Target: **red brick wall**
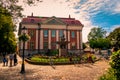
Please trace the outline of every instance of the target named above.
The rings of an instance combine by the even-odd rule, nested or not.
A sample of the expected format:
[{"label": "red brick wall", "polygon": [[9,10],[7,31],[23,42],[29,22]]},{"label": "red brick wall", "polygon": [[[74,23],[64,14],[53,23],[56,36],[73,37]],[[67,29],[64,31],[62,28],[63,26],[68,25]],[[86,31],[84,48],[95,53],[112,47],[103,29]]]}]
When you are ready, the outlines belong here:
[{"label": "red brick wall", "polygon": [[[34,44],[34,49],[36,49],[36,29],[35,29],[31,28],[33,29],[28,29],[28,35],[31,37],[30,40],[29,39],[27,46],[29,50],[30,47],[30,42],[33,42]],[[33,35],[32,36],[32,34],[33,34]]]},{"label": "red brick wall", "polygon": [[[76,30],[71,30],[70,33],[70,49],[72,49],[72,43],[75,42],[76,49],[75,47],[76,50],[77,48],[77,31]],[[72,36],[72,31],[75,33],[75,37],[73,39]]]}]

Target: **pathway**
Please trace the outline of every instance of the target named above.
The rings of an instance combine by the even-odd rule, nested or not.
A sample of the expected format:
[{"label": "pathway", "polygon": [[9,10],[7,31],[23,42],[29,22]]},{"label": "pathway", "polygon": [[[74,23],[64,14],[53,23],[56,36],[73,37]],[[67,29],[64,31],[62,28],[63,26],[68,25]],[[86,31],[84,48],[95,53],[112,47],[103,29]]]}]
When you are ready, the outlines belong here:
[{"label": "pathway", "polygon": [[52,66],[52,67],[48,65],[49,66],[39,65],[33,65],[26,63],[25,64],[25,68],[26,72],[25,74],[21,74],[19,73],[21,69],[21,59],[22,58],[18,57],[18,62],[19,62],[17,66],[9,67],[3,67],[1,62],[0,64],[0,80],[97,80],[97,78],[105,72],[109,66],[107,61],[102,60],[97,62],[93,64],[85,64],[69,65],[62,65]]}]

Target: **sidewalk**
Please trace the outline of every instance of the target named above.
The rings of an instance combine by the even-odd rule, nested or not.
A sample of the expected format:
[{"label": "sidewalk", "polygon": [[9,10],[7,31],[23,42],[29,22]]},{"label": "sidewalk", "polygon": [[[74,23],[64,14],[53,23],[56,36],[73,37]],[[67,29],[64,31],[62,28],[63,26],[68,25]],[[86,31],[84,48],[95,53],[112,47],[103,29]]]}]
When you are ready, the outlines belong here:
[{"label": "sidewalk", "polygon": [[26,63],[25,64],[25,69],[26,73],[24,74],[20,74],[21,67],[21,63],[22,59],[18,56],[17,55],[18,60],[18,64],[17,66],[9,67],[3,67],[1,63],[0,64],[0,80],[97,80],[98,76],[102,75],[107,69],[109,66],[108,62],[103,60],[101,61],[99,61],[93,64],[85,64],[69,65],[60,65],[54,66],[54,68],[48,65],[49,66],[39,65],[34,65]]}]

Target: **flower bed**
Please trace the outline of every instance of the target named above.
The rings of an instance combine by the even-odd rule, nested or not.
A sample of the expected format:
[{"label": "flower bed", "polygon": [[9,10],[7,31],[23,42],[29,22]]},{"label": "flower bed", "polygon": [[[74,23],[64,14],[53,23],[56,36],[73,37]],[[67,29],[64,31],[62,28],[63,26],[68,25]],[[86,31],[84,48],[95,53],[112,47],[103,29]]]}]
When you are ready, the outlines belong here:
[{"label": "flower bed", "polygon": [[78,57],[60,57],[60,58],[55,56],[49,57],[51,56],[34,56],[28,59],[29,58],[25,59],[28,63],[39,65],[48,65],[52,64],[56,65],[60,65],[64,64],[62,65],[69,64],[78,64],[82,62],[83,63],[89,63],[87,62],[92,63],[93,63],[97,60],[96,59],[95,55],[91,54],[86,54],[82,55],[82,57],[76,56]]},{"label": "flower bed", "polygon": [[75,60],[79,62],[80,62],[80,58],[72,58],[72,61],[70,61],[70,58],[45,58],[39,57],[35,56],[37,57],[33,57],[29,59],[28,58],[24,60],[27,61],[29,63],[34,64],[41,65],[39,64],[44,65],[50,65],[48,64],[60,65],[65,64],[63,65],[68,64],[72,64],[76,61]]}]

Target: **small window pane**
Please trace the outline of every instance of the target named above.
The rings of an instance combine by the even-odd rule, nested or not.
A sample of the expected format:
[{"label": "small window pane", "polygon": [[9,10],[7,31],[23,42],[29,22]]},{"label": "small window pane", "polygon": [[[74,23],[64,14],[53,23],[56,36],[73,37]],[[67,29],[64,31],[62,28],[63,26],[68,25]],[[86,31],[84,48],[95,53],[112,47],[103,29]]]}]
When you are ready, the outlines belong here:
[{"label": "small window pane", "polygon": [[48,37],[48,30],[44,30],[44,37]]},{"label": "small window pane", "polygon": [[75,32],[73,30],[71,33],[72,38],[75,38]]},{"label": "small window pane", "polygon": [[55,37],[56,35],[56,30],[52,30],[52,37]]},{"label": "small window pane", "polygon": [[60,30],[59,33],[59,37],[62,37],[64,33],[63,34],[63,30]]}]

